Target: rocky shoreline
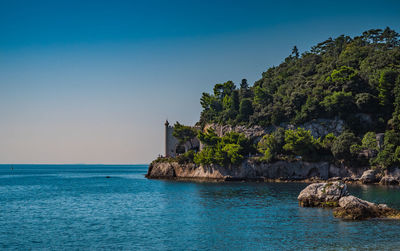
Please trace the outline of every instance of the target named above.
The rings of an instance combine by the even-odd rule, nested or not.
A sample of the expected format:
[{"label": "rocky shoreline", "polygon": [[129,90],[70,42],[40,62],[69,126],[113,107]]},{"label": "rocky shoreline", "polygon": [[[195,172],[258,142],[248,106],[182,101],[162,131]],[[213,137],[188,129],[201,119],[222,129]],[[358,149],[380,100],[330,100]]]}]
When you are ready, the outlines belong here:
[{"label": "rocky shoreline", "polygon": [[380,173],[374,170],[353,169],[344,166],[339,168],[326,162],[310,163],[301,161],[291,162],[287,162],[281,161],[269,164],[246,161],[242,165],[234,167],[208,166],[198,166],[194,164],[182,164],[172,161],[166,161],[162,162],[154,162],[150,164],[146,177],[150,179],[163,179],[183,181],[212,182],[246,181],[253,182],[299,182],[312,183],[300,192],[298,197],[299,205],[303,207],[317,207],[332,208],[334,217],[349,220],[361,220],[375,218],[400,219],[400,211],[389,207],[384,204],[377,204],[363,200],[349,194],[346,183],[351,184],[365,184],[398,185],[400,178],[394,174],[400,173],[398,171],[392,172]]},{"label": "rocky shoreline", "polygon": [[245,161],[239,166],[228,166],[224,167],[215,165],[203,166],[199,166],[192,163],[186,164],[180,164],[174,161],[155,161],[150,164],[146,177],[150,179],[166,179],[196,181],[210,181],[214,182],[235,181],[279,182],[304,182],[311,183],[328,181],[332,182],[336,181],[340,181],[351,184],[369,184],[392,185],[399,185],[400,181],[400,170],[396,170],[379,172],[365,168],[353,168],[345,166],[339,166],[326,162],[312,162],[296,161],[292,162],[284,161],[279,161],[272,163],[260,163],[250,159]]}]

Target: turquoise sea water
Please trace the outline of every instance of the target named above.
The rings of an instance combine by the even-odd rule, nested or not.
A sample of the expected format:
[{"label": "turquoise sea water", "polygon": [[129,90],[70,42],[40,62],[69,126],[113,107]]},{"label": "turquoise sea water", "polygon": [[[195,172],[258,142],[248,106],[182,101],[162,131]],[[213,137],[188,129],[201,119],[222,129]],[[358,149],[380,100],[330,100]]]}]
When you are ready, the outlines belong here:
[{"label": "turquoise sea water", "polygon": [[[307,249],[334,250],[343,249],[398,250],[400,246],[400,221],[390,220],[375,220],[352,222],[335,219],[330,209],[306,208],[299,208],[296,195],[308,184],[297,183],[203,183],[148,180],[143,177],[147,170],[147,165],[14,165],[14,171],[7,165],[0,165],[0,250],[7,250],[211,250],[302,250]],[[350,192],[362,198],[400,208],[400,190],[396,188],[387,188],[375,186],[351,186]]]}]

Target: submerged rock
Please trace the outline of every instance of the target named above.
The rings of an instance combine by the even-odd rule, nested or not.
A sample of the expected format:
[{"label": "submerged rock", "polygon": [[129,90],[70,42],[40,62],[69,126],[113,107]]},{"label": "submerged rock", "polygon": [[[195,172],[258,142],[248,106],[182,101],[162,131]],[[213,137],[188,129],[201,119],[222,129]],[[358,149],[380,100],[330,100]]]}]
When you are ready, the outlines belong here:
[{"label": "submerged rock", "polygon": [[334,182],[324,183],[319,183],[311,184],[301,191],[298,197],[299,202],[300,206],[307,207],[336,207],[338,204],[340,198],[348,195],[347,186],[343,183],[339,181]]},{"label": "submerged rock", "polygon": [[360,181],[364,184],[374,183],[378,181],[377,177],[376,176],[376,172],[373,170],[366,170],[362,175],[360,179]]}]

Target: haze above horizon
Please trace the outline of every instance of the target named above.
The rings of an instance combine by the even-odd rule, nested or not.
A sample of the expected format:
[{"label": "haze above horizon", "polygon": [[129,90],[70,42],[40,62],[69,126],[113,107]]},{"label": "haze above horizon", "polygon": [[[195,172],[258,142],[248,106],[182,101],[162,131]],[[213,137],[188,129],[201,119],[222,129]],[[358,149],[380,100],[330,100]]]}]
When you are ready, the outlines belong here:
[{"label": "haze above horizon", "polygon": [[334,2],[308,1],[304,3],[289,1],[282,3],[259,1],[109,1],[72,1],[0,1],[0,163],[66,164],[75,163],[95,164],[99,163],[112,164],[147,163],[163,152],[164,122],[167,117],[171,123],[178,121],[184,124],[193,124],[198,120],[201,109],[199,101],[202,92],[210,92],[214,84],[231,80],[238,84],[243,77],[251,84],[255,82],[268,67],[280,64],[296,45],[302,53],[317,43],[342,34],[356,36],[369,29],[390,27],[400,32],[400,3],[396,1],[338,1]]}]

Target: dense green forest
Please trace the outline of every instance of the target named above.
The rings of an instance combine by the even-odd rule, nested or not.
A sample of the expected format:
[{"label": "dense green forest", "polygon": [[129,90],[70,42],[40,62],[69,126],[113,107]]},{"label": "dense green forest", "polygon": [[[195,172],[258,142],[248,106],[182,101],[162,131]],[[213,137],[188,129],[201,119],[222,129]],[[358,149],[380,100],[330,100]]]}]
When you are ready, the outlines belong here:
[{"label": "dense green forest", "polygon": [[[187,135],[196,135],[205,147],[199,152],[190,151],[177,157],[178,163],[193,162],[200,164],[237,165],[250,156],[256,161],[265,162],[302,159],[308,161],[323,161],[337,162],[383,169],[400,166],[400,45],[399,34],[388,27],[384,30],[378,29],[369,30],[354,38],[342,35],[334,39],[330,38],[318,44],[300,55],[296,45],[288,57],[278,66],[270,68],[262,74],[262,78],[250,86],[244,78],[238,87],[231,81],[215,85],[212,94],[203,93],[200,101],[203,108],[198,125],[203,126],[208,123],[251,126],[258,125],[265,127],[273,125],[277,128],[273,133],[265,135],[261,140],[248,139],[242,134],[231,132],[219,138],[213,130],[203,131],[177,124],[175,136],[182,142],[187,141]],[[283,123],[298,125],[320,118],[338,118],[344,121],[345,129],[341,135],[328,134],[321,138],[314,138],[309,131],[301,128],[285,130],[279,126]],[[377,133],[384,133],[381,145],[377,145]]]},{"label": "dense green forest", "polygon": [[[286,122],[297,125],[318,118],[332,118],[337,116],[343,119],[350,130],[363,134],[368,131],[381,131],[388,128],[399,127],[400,92],[399,88],[400,56],[400,47],[399,34],[389,28],[383,30],[377,29],[366,31],[362,35],[353,38],[343,35],[334,39],[330,38],[312,47],[310,51],[300,54],[296,46],[288,57],[278,66],[270,68],[262,74],[262,78],[250,87],[244,78],[238,87],[231,81],[215,85],[212,94],[203,93],[201,99],[202,111],[200,121],[201,125],[212,122],[235,125],[239,124],[267,126],[280,124]],[[360,122],[360,112],[371,116],[373,123],[367,124]]]}]

